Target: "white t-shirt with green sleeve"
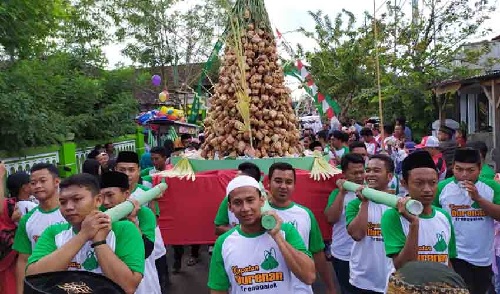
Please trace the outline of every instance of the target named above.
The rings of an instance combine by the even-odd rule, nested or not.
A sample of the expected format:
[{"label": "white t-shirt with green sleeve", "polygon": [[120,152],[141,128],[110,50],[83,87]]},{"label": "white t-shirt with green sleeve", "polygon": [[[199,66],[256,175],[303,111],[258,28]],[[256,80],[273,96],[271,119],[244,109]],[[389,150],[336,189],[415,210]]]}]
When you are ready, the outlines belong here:
[{"label": "white t-shirt with green sleeve", "polygon": [[[106,239],[106,243],[121,261],[123,261],[133,272],[144,273],[145,257],[145,253],[144,244],[140,233],[133,223],[126,221],[120,221],[112,223],[112,228]],[[66,223],[51,226],[44,231],[37,244],[32,254],[28,260],[28,264],[32,264],[49,255],[69,242],[76,234],[70,224]],[[91,246],[93,241],[87,241],[73,259],[69,265],[68,270],[77,271],[85,271],[102,274],[103,273],[94,250]]]},{"label": "white t-shirt with green sleeve", "polygon": [[[313,255],[324,250],[325,246],[319,226],[315,217],[311,210],[298,204],[292,202],[287,208],[280,208],[275,206],[270,203],[270,205],[284,222],[293,225],[299,233],[303,240],[307,250]],[[313,293],[312,287],[305,284],[292,274],[295,285],[293,293]]]},{"label": "white t-shirt with green sleeve", "polygon": [[[434,206],[441,207],[450,214],[455,232],[456,241],[457,257],[470,263],[477,266],[490,266],[493,261],[494,220],[484,212],[478,204],[472,200],[467,191],[461,187],[454,177],[441,181],[438,185],[438,191],[434,202]],[[475,185],[481,197],[495,204],[500,204],[500,185],[493,180],[487,179],[479,178]]]},{"label": "white t-shirt with green sleeve", "polygon": [[44,211],[38,206],[30,211],[21,218],[14,238],[13,249],[22,254],[26,254],[31,255],[37,241],[45,229],[54,224],[67,223],[60,211],[59,207],[49,211]]},{"label": "white t-shirt with green sleeve", "polygon": [[[346,227],[346,207],[349,202],[357,198],[354,192],[347,192],[344,197],[344,201],[342,205],[343,209],[340,217],[338,222],[333,225],[332,232],[332,243],[330,247],[330,251],[332,256],[338,259],[345,261],[349,261],[350,259],[351,251],[354,241],[348,233]],[[327,206],[325,211],[330,208],[339,193],[339,188],[332,191],[329,197]]]},{"label": "white t-shirt with green sleeve", "polygon": [[[448,265],[449,260],[456,257],[456,248],[454,231],[451,218],[447,212],[439,208],[433,207],[432,214],[428,216],[420,215],[418,237],[418,261],[430,261],[442,263]],[[382,218],[381,227],[384,240],[386,255],[390,257],[401,252],[405,245],[407,237],[409,233],[409,222],[404,217],[400,215],[396,209],[393,208],[386,211]]]},{"label": "white t-shirt with green sleeve", "polygon": [[239,224],[239,221],[234,214],[229,210],[228,205],[228,198],[226,195],[222,201],[217,212],[214,223],[217,226],[225,226],[230,225],[228,226],[233,227]]},{"label": "white t-shirt with green sleeve", "polygon": [[[382,217],[385,211],[389,209],[388,206],[370,201],[368,204],[368,223],[366,235],[360,242],[355,241],[351,251],[350,268],[350,278],[349,282],[354,286],[358,288],[382,293],[385,292],[389,277],[394,269],[392,259],[388,258],[385,253],[384,242],[381,232],[380,225]],[[360,209],[361,202],[358,198],[348,203],[346,211],[346,222],[347,226],[355,219]]]},{"label": "white t-shirt with green sleeve", "polygon": [[[238,225],[236,227],[222,235],[217,240],[212,255],[209,274],[208,287],[213,290],[220,291],[228,291],[232,294],[253,293],[280,294],[285,294],[294,293],[294,286],[292,278],[292,273],[286,264],[285,260],[279,249],[277,244],[269,234],[265,232],[254,234],[245,234]],[[281,232],[288,243],[296,249],[311,256],[298,232],[292,225],[285,223],[281,227]]]}]

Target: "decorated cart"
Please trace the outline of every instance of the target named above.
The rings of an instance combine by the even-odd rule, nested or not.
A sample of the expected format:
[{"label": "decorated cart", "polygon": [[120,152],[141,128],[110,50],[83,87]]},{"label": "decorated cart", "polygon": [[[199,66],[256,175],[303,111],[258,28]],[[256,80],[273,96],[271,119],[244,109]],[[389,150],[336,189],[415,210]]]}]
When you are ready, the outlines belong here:
[{"label": "decorated cart", "polygon": [[[250,158],[265,174],[274,162],[288,162],[297,169],[296,187],[293,197],[296,202],[308,207],[314,212],[326,239],[331,238],[331,227],[327,223],[323,214],[329,195],[335,187],[335,178],[340,177],[340,171],[328,164],[321,154],[309,154],[305,157],[300,142],[299,123],[291,104],[290,91],[285,87],[284,72],[280,65],[275,40],[263,0],[237,0],[233,9],[228,13],[229,17],[228,32],[225,39],[224,56],[219,73],[219,78],[210,101],[207,116],[204,122],[205,141],[198,153],[185,154],[181,157],[172,159],[172,165],[168,170],[156,175],[153,180],[155,185],[164,179],[169,186],[160,200],[160,217],[159,222],[164,240],[167,244],[212,244],[216,239],[213,222],[218,208],[225,195],[225,190],[228,183],[237,173],[237,166]],[[267,187],[268,178],[264,178],[264,186]]]}]

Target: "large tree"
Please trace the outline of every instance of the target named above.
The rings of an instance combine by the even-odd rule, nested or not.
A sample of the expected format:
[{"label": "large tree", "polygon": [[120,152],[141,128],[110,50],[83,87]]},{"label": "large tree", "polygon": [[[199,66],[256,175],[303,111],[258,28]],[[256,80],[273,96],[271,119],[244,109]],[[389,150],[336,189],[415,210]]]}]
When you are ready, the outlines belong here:
[{"label": "large tree", "polygon": [[59,26],[66,16],[66,10],[69,4],[67,0],[46,0],[42,1],[20,0],[4,0],[0,2],[0,49],[2,49],[4,58],[6,57],[12,61],[17,58],[27,58],[44,52],[50,42],[47,38],[59,30]]},{"label": "large tree", "polygon": [[[193,5],[193,1],[161,0],[145,0],[141,1],[131,0],[117,0],[114,12],[118,28],[117,33],[118,39],[128,43],[123,53],[130,58],[137,64],[144,66],[159,68],[162,76],[166,77],[166,67],[192,63],[205,62],[210,55],[217,38],[225,28],[225,18],[221,17],[221,10],[217,0],[203,1]],[[193,72],[186,74],[185,80],[177,80],[174,74],[174,81],[176,88],[180,87],[183,83],[188,84],[192,83],[200,73]]]}]

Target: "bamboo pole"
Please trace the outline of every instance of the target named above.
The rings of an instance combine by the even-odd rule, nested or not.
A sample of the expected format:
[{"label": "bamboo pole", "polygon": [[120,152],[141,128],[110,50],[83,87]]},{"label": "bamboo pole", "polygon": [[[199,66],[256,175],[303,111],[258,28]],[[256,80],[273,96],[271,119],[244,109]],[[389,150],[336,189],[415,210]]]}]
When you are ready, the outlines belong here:
[{"label": "bamboo pole", "polygon": [[381,85],[380,62],[379,56],[378,39],[378,32],[376,18],[376,0],[374,0],[373,3],[373,7],[374,11],[373,18],[374,41],[375,52],[376,54],[376,64],[377,78],[377,82],[379,101],[379,113],[381,129],[382,140],[381,145],[382,143],[382,150],[385,150],[384,142],[385,136],[384,126],[383,109],[382,96],[381,89]]}]

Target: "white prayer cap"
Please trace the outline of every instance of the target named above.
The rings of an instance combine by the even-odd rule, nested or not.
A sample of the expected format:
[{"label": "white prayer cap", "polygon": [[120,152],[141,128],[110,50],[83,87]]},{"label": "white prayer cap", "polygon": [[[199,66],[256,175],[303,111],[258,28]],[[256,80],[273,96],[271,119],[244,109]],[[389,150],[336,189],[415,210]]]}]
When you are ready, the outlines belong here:
[{"label": "white prayer cap", "polygon": [[254,187],[259,190],[260,190],[260,186],[258,182],[252,177],[244,175],[241,175],[234,178],[234,179],[230,181],[226,189],[226,195],[229,196],[230,192],[231,192],[236,189],[242,187]]}]

